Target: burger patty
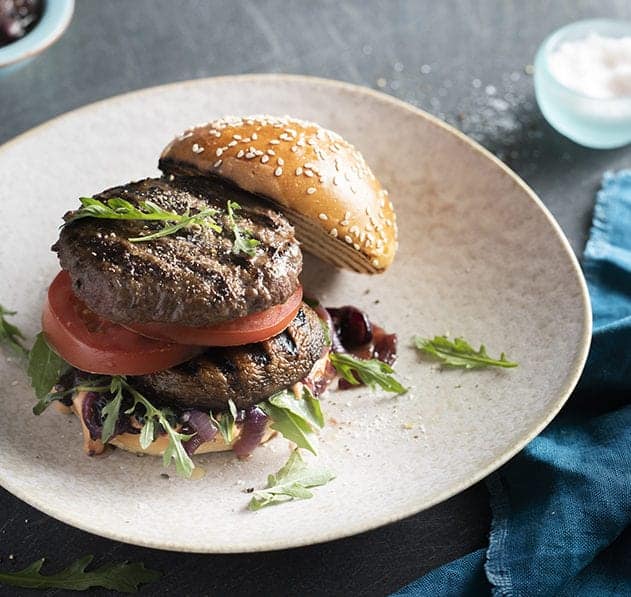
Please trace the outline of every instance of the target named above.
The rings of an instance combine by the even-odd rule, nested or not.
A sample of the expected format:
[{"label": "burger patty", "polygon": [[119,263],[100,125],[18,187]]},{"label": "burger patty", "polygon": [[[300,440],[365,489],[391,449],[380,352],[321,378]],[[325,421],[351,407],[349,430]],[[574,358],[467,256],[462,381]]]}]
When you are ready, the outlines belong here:
[{"label": "burger patty", "polygon": [[[118,196],[138,206],[139,202],[149,200],[163,209],[182,214],[189,210],[192,214],[211,207],[221,211],[213,218],[223,229],[218,233],[206,227],[192,226],[155,240],[131,243],[128,239],[149,234],[162,229],[163,222],[116,220],[85,218],[69,223],[61,231],[59,240],[52,248],[58,255],[62,268],[69,272],[75,293],[95,312],[108,320],[124,324],[157,322],[197,326],[207,326],[241,317],[285,302],[297,288],[302,265],[302,255],[292,226],[284,216],[268,207],[248,193],[226,184],[197,177],[182,177],[169,181],[162,179],[147,179],[104,191],[95,197],[101,201]],[[238,227],[260,242],[253,257],[233,252],[234,233],[226,212],[227,200],[236,201],[242,207],[234,214]],[[64,219],[69,220],[75,212],[69,212]]]},{"label": "burger patty", "polygon": [[130,378],[131,383],[140,391],[164,404],[209,409],[226,410],[229,398],[233,400],[237,407],[244,408],[255,404],[303,379],[311,370],[316,361],[321,357],[326,342],[322,325],[315,311],[303,304],[291,324],[280,334],[264,342],[229,348],[212,348],[182,365],[152,374]]}]

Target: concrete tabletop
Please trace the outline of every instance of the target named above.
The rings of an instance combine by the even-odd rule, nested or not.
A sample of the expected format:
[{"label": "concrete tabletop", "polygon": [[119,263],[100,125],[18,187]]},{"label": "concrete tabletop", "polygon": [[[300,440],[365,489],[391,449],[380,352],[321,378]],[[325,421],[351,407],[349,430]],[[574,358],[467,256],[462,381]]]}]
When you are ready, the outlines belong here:
[{"label": "concrete tabletop", "polygon": [[[534,188],[556,217],[579,256],[586,238],[594,199],[603,171],[630,165],[631,148],[603,151],[585,149],[560,136],[544,122],[533,97],[532,66],[535,50],[547,34],[570,21],[595,17],[631,18],[631,5],[625,0],[565,0],[522,3],[486,0],[474,3],[385,0],[288,2],[281,0],[240,1],[201,0],[79,0],[70,29],[55,46],[19,70],[0,77],[0,143],[72,108],[121,93],[168,82],[216,75],[267,72],[299,73],[343,80],[384,91],[435,114],[469,134],[504,160]],[[103,540],[55,521],[0,490],[0,570],[15,570],[42,556],[49,558],[52,571],[89,552],[99,561],[141,561],[165,574],[159,582],[142,589],[144,595],[385,595],[431,569],[485,545],[490,515],[483,483],[441,504],[401,522],[351,538],[295,550],[258,554],[213,556],[169,553]],[[0,595],[17,595],[16,590],[0,587]]]}]

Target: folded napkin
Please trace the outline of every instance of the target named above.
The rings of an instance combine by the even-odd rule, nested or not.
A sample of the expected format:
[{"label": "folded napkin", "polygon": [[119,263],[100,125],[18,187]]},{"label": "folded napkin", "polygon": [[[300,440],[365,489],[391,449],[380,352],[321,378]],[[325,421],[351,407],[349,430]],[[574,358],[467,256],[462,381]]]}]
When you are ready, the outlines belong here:
[{"label": "folded napkin", "polygon": [[593,340],[586,368],[575,392],[554,422],[506,465],[486,479],[492,511],[489,546],[434,570],[397,592],[396,596],[465,596],[472,595],[515,596],[548,595],[571,596],[631,595],[631,171],[605,174],[596,203],[590,238],[585,249],[583,265],[589,288],[594,317]]}]

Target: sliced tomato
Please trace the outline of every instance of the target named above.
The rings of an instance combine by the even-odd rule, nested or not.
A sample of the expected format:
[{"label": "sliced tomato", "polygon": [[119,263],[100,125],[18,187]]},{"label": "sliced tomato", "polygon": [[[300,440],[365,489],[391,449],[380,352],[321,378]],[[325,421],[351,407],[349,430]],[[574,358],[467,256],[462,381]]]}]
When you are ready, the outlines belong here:
[{"label": "sliced tomato", "polygon": [[284,304],[274,306],[263,311],[213,326],[205,327],[192,327],[177,325],[157,323],[130,325],[129,329],[151,338],[166,340],[192,345],[207,346],[235,346],[264,341],[280,333],[289,325],[296,315],[302,302],[302,286],[298,288]]},{"label": "sliced tomato", "polygon": [[62,358],[75,367],[86,372],[109,375],[141,375],[163,370],[186,361],[199,352],[199,347],[154,340],[143,336],[102,318],[92,311],[73,293],[70,278],[67,272],[60,272],[50,286],[42,317],[43,330],[47,340],[51,346]]}]

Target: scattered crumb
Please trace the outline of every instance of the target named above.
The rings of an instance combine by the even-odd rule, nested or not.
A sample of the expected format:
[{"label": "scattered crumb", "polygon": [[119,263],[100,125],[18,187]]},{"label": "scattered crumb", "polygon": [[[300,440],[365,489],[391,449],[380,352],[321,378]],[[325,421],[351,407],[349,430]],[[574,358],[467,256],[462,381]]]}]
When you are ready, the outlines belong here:
[{"label": "scattered crumb", "polygon": [[413,429],[413,425],[411,423],[407,422],[403,424],[403,428],[407,430]]}]

